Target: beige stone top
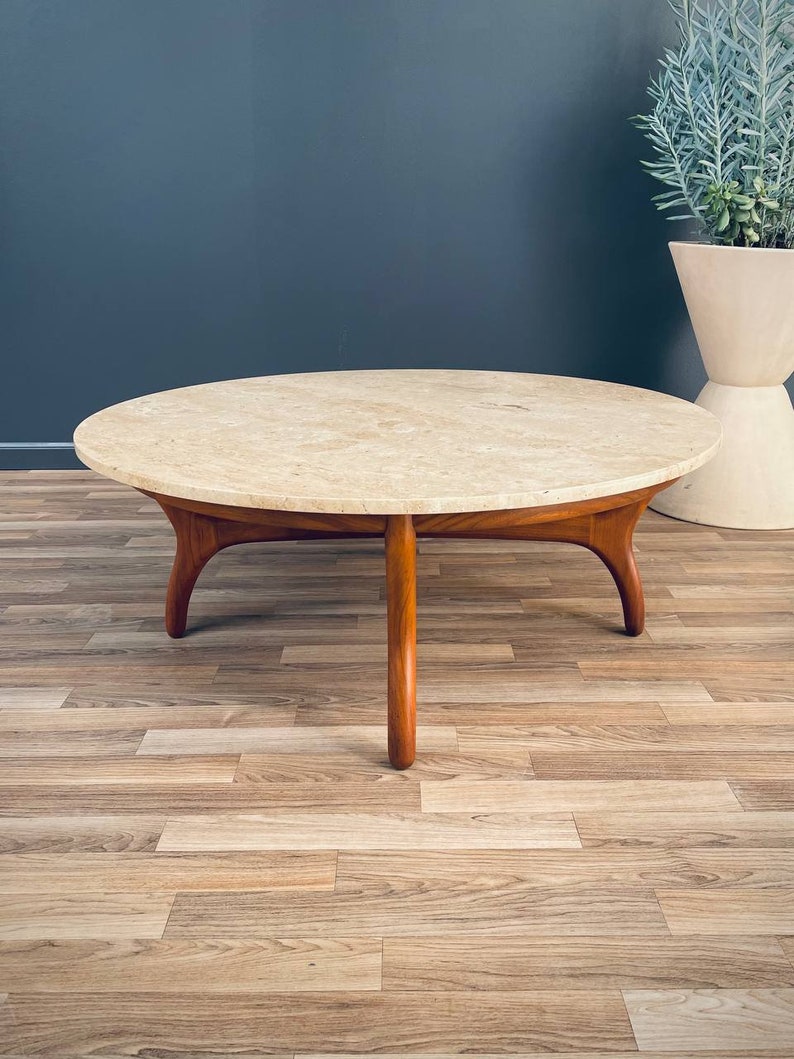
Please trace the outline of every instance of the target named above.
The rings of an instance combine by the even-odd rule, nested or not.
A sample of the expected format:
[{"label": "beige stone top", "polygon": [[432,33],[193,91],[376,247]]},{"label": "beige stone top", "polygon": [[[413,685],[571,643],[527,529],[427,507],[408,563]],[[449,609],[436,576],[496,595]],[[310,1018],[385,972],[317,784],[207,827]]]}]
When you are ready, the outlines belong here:
[{"label": "beige stone top", "polygon": [[718,449],[722,435],[719,421],[705,410],[673,397],[631,387],[574,378],[488,371],[386,370],[283,375],[220,382],[157,393],[112,406],[86,419],[75,431],[76,453],[86,465],[117,481],[164,495],[236,506],[308,512],[393,514],[461,512],[538,506],[605,496],[668,481],[706,462]]}]

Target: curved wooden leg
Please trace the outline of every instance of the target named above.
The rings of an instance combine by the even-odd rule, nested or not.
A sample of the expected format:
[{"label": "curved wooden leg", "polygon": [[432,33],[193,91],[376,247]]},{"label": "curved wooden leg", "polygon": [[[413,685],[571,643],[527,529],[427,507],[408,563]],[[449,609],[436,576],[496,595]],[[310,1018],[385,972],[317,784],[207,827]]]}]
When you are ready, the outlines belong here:
[{"label": "curved wooden leg", "polygon": [[538,509],[414,516],[415,528],[419,536],[550,541],[575,544],[589,549],[601,559],[610,571],[620,595],[627,634],[639,636],[644,628],[645,608],[642,584],[635,560],[632,543],[633,532],[640,517],[656,493],[674,483],[674,479],[667,482],[621,494],[605,499],[619,502],[600,510],[597,506],[606,504],[604,498]]},{"label": "curved wooden leg", "polygon": [[331,539],[352,537],[378,537],[383,534],[386,524],[385,516],[356,516],[296,513],[239,508],[174,498],[147,490],[139,490],[157,502],[171,523],[176,535],[176,553],[167,590],[165,622],[169,636],[179,639],[185,632],[190,597],[198,577],[209,559],[221,550],[237,544],[312,539]]},{"label": "curved wooden leg", "polygon": [[388,747],[390,763],[397,769],[406,769],[414,762],[416,741],[416,536],[411,515],[388,516],[385,539],[388,641]]},{"label": "curved wooden leg", "polygon": [[620,594],[627,635],[638,636],[643,632],[645,623],[645,607],[642,583],[635,559],[632,541],[634,529],[651,497],[633,504],[590,515],[591,520],[588,547],[599,556],[610,571]]},{"label": "curved wooden leg", "polygon": [[180,508],[170,506],[158,501],[173,527],[176,535],[176,553],[168,585],[165,612],[165,624],[168,635],[173,638],[181,638],[185,631],[190,598],[199,574],[210,558],[224,546],[219,539],[217,520]]}]

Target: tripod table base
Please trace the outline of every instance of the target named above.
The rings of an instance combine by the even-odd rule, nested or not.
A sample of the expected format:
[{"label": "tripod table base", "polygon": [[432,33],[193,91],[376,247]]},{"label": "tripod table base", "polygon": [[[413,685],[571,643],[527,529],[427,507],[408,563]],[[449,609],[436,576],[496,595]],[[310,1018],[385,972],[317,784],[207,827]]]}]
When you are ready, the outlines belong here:
[{"label": "tripod table base", "polygon": [[224,548],[243,543],[311,539],[383,537],[385,542],[388,648],[388,747],[390,763],[397,769],[406,769],[414,762],[416,742],[416,537],[430,537],[551,541],[581,545],[595,553],[610,570],[621,598],[626,632],[633,637],[643,632],[645,616],[643,590],[632,547],[633,528],[653,496],[670,482],[615,495],[571,503],[521,509],[454,514],[384,515],[307,513],[230,507],[149,493],[161,506],[176,533],[176,554],[167,591],[165,622],[168,635],[177,639],[185,633],[190,598],[199,574],[211,557]]}]

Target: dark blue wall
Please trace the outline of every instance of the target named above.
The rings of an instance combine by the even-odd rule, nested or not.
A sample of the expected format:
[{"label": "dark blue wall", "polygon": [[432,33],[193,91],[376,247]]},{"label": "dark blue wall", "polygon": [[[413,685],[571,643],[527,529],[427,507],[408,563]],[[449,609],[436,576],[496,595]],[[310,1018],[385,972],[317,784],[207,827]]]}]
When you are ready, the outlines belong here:
[{"label": "dark blue wall", "polygon": [[[671,17],[665,0],[4,0],[0,5],[0,147],[2,151],[2,229],[0,251],[3,345],[0,441],[67,441],[77,421],[103,405],[162,388],[234,376],[306,370],[380,366],[484,367],[595,376],[694,396],[703,377],[665,244],[672,231],[649,204],[653,186],[636,164],[647,148],[626,117],[645,107],[645,84],[663,45],[672,41]],[[6,466],[56,465],[58,456],[0,453]]]}]

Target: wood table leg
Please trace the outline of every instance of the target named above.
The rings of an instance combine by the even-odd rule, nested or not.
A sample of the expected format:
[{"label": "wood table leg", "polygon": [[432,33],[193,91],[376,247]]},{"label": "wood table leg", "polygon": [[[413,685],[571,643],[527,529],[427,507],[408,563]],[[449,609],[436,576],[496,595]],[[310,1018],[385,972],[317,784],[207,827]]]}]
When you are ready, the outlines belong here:
[{"label": "wood table leg", "polygon": [[165,612],[165,624],[168,635],[173,638],[182,638],[186,628],[189,603],[194,586],[203,567],[222,547],[218,534],[215,520],[184,509],[160,503],[174,529],[176,536],[176,553],[168,585]]},{"label": "wood table leg", "polygon": [[416,537],[412,517],[408,515],[388,516],[385,538],[388,640],[388,747],[390,763],[397,769],[406,769],[414,762],[416,743]]},{"label": "wood table leg", "polygon": [[176,535],[176,552],[167,590],[165,617],[166,632],[173,638],[182,638],[186,628],[189,603],[194,586],[205,565],[217,552],[237,544],[298,539],[310,539],[337,535],[332,524],[328,530],[320,530],[236,521],[190,509],[168,502],[167,498],[149,493],[159,504],[171,523]]},{"label": "wood table leg", "polygon": [[642,584],[633,549],[633,531],[650,498],[625,507],[617,508],[592,515],[588,546],[604,563],[612,575],[619,593],[623,609],[624,619],[627,635],[638,636],[643,632],[645,623],[645,604]]},{"label": "wood table leg", "polygon": [[444,537],[471,539],[533,540],[577,544],[595,553],[608,568],[619,591],[627,634],[633,636],[639,636],[644,630],[645,608],[642,584],[634,556],[632,540],[636,524],[655,494],[673,482],[666,483],[610,497],[533,509],[507,509],[502,511],[414,516],[414,527],[419,536]]},{"label": "wood table leg", "polygon": [[217,552],[237,544],[278,541],[382,537],[386,527],[386,517],[374,515],[343,515],[276,511],[232,507],[172,497],[143,489],[139,490],[157,502],[171,523],[176,536],[176,552],[167,591],[165,624],[169,636],[179,639],[185,632],[190,598],[197,579],[205,565]]}]

